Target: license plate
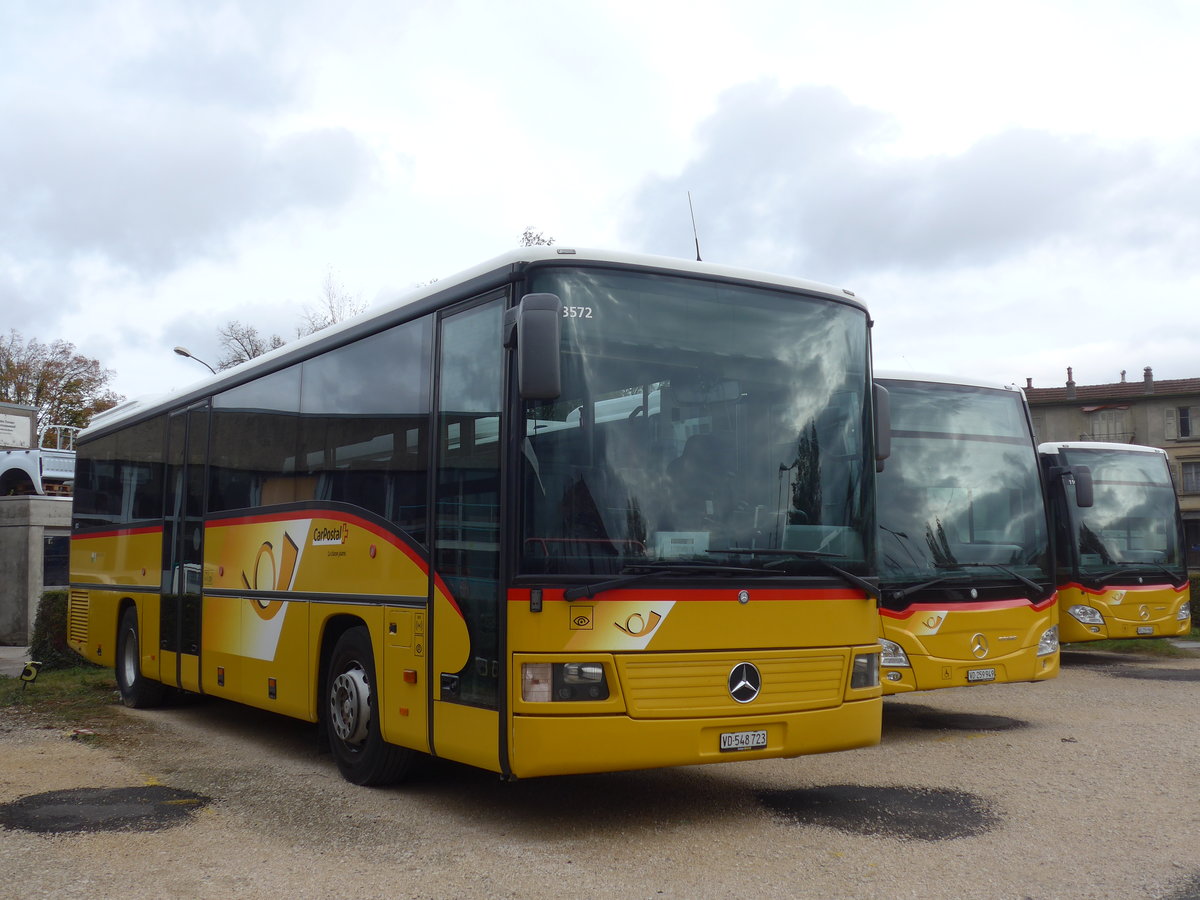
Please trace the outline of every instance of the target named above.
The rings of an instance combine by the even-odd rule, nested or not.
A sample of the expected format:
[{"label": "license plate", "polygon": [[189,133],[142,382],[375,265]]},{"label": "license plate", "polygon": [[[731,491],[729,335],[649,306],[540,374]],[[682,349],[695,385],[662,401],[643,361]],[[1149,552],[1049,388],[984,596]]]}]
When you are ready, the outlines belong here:
[{"label": "license plate", "polygon": [[1150,635],[1154,634],[1154,626],[1138,626],[1136,630],[1137,635]]},{"label": "license plate", "polygon": [[996,670],[993,668],[985,668],[983,669],[971,669],[967,671],[967,680],[969,683],[974,682],[985,682],[994,681],[996,677]]},{"label": "license plate", "polygon": [[767,730],[757,730],[755,731],[729,732],[720,734],[720,750],[724,752],[746,750],[767,747]]}]

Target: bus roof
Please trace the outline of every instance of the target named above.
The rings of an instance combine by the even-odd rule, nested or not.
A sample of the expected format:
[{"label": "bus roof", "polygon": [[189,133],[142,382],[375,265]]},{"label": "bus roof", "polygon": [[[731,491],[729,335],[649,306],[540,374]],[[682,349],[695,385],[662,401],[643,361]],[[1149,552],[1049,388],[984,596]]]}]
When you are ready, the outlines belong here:
[{"label": "bus roof", "polygon": [[1168,455],[1165,450],[1156,447],[1110,442],[1086,441],[1056,441],[1040,443],[1038,447],[1039,453],[1056,453],[1060,450],[1117,450],[1136,453],[1158,454],[1164,456]]},{"label": "bus roof", "polygon": [[80,436],[85,439],[120,424],[184,405],[315,355],[323,351],[424,314],[467,293],[481,293],[504,284],[534,265],[596,265],[686,275],[723,281],[820,294],[866,311],[866,307],[851,291],[813,281],[683,259],[609,251],[547,246],[516,249],[440,280],[402,294],[359,315],[286,344],[263,355],[170,392],[135,398],[96,415]]},{"label": "bus roof", "polygon": [[876,381],[885,380],[954,385],[1009,391],[1023,395],[1023,391],[1014,384],[1007,384],[999,382],[992,382],[963,376],[895,370],[877,370],[873,373]]}]

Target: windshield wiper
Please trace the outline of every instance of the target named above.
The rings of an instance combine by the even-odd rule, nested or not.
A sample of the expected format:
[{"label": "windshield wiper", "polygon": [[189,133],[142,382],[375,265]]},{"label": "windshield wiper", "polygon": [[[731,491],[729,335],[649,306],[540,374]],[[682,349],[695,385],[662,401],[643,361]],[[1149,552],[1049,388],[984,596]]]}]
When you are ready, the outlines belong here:
[{"label": "windshield wiper", "polygon": [[766,555],[796,557],[808,559],[825,558],[847,558],[842,554],[815,550],[760,548],[731,548],[727,549],[711,549],[705,552],[736,555]]},{"label": "windshield wiper", "polygon": [[914,594],[951,580],[961,579],[962,576],[947,575],[943,575],[931,579],[927,581],[908,586],[898,590],[890,592],[891,596],[894,600],[902,600]]},{"label": "windshield wiper", "polygon": [[830,559],[846,559],[846,555],[812,550],[799,550],[756,548],[731,548],[726,550],[708,550],[709,553],[764,555],[786,557],[767,564],[764,569],[797,559],[815,562],[827,570],[837,575],[852,585],[861,589],[877,601],[882,596],[877,585],[832,563]]},{"label": "windshield wiper", "polygon": [[993,563],[956,563],[955,566],[961,568],[991,568],[998,569],[1021,582],[1031,590],[1039,594],[1045,591],[1045,587],[1032,580],[1013,569],[1005,565]]},{"label": "windshield wiper", "polygon": [[1126,575],[1146,574],[1146,569],[1161,571],[1169,577],[1173,583],[1179,579],[1179,573],[1173,571],[1163,564],[1150,562],[1138,563],[1132,563],[1120,562],[1123,568],[1093,576],[1099,578],[1114,578]]},{"label": "windshield wiper", "polygon": [[[582,597],[591,598],[600,593],[637,583],[661,574],[742,574],[760,576],[767,574],[761,569],[756,569],[722,565],[715,563],[680,564],[664,563],[646,563],[627,567],[626,573],[609,580],[569,588],[564,591],[563,598],[568,601],[578,599]],[[642,571],[633,572],[627,570],[635,568]]]}]

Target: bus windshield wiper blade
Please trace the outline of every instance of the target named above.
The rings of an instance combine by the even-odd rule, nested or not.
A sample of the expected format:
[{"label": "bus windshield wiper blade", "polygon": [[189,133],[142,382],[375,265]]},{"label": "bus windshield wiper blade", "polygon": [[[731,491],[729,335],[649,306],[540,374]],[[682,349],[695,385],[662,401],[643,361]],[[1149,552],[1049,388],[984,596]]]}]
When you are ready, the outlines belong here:
[{"label": "bus windshield wiper blade", "polygon": [[583,597],[591,598],[600,593],[637,583],[662,574],[740,574],[760,576],[764,574],[763,570],[715,564],[684,564],[648,563],[627,567],[641,570],[624,574],[609,580],[569,588],[564,591],[564,599],[569,601]]},{"label": "bus windshield wiper blade", "polygon": [[846,555],[815,550],[760,548],[730,548],[722,550],[709,550],[710,553],[765,555],[786,557],[767,564],[764,568],[770,567],[793,560],[801,560],[815,562],[837,575],[852,585],[861,589],[871,597],[877,600],[881,597],[879,586],[832,563],[830,559],[845,559]]},{"label": "bus windshield wiper blade", "polygon": [[1179,577],[1179,573],[1171,570],[1163,564],[1150,562],[1140,563],[1132,563],[1122,562],[1118,564],[1124,567],[1111,572],[1107,572],[1094,577],[1113,578],[1126,575],[1145,575],[1147,569],[1160,571],[1167,575],[1174,583]]},{"label": "bus windshield wiper blade", "polygon": [[889,593],[894,600],[902,600],[914,594],[948,581],[954,580],[963,577],[952,575],[942,575],[923,582],[907,586],[903,588]]},{"label": "bus windshield wiper blade", "polygon": [[818,564],[837,575],[851,584],[860,588],[870,597],[878,601],[881,597],[881,591],[878,585],[846,570],[832,563],[828,559],[829,554],[819,554],[807,558]]},{"label": "bus windshield wiper blade", "polygon": [[1011,568],[1002,564],[990,563],[960,563],[956,565],[962,568],[991,568],[998,569],[1021,582],[1032,591],[1039,594],[1045,592],[1045,587],[1041,585]]},{"label": "bus windshield wiper blade", "polygon": [[762,555],[794,557],[807,559],[830,558],[837,558],[842,559],[846,558],[844,554],[833,553],[815,550],[792,549],[756,548],[729,548],[727,549],[709,549],[707,553],[715,553],[735,555]]}]

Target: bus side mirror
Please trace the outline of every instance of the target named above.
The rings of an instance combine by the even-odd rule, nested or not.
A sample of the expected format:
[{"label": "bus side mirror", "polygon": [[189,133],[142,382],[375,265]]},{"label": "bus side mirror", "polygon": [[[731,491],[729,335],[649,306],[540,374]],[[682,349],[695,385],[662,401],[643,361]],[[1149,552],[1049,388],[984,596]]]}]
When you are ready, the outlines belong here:
[{"label": "bus side mirror", "polygon": [[1094,500],[1094,484],[1089,466],[1077,465],[1068,467],[1064,466],[1051,466],[1048,470],[1049,477],[1053,479],[1061,479],[1065,482],[1069,480],[1075,486],[1075,503],[1078,508],[1089,508],[1093,506]]},{"label": "bus side mirror", "polygon": [[517,357],[517,379],[520,398],[530,400],[556,400],[561,394],[560,342],[561,334],[562,303],[557,295],[546,293],[524,295],[518,306],[507,311],[505,315],[505,347],[515,350]]},{"label": "bus side mirror", "polygon": [[873,395],[875,430],[875,451],[876,471],[881,473],[884,469],[884,462],[891,454],[891,432],[890,399],[888,391],[876,382],[873,386]]},{"label": "bus side mirror", "polygon": [[1073,478],[1075,489],[1075,500],[1078,508],[1089,508],[1093,506],[1094,500],[1094,487],[1090,467],[1081,465],[1072,467],[1067,474]]}]

